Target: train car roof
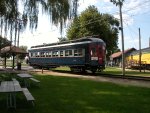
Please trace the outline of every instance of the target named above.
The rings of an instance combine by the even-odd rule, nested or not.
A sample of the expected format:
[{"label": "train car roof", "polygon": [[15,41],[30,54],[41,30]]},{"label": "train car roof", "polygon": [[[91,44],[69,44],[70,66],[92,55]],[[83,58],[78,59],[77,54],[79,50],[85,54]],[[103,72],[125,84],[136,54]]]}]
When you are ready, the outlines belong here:
[{"label": "train car roof", "polygon": [[[150,53],[150,47],[145,48],[141,49],[141,52],[144,53]],[[139,54],[139,50],[135,50],[137,51],[134,51],[130,54]]]},{"label": "train car roof", "polygon": [[31,47],[31,49],[34,48],[44,47],[57,45],[66,44],[72,43],[83,42],[90,41],[95,42],[99,42],[104,43],[105,46],[105,42],[101,39],[96,36],[86,36],[88,37],[84,37],[79,39],[66,41],[54,43],[46,44],[34,46]]}]

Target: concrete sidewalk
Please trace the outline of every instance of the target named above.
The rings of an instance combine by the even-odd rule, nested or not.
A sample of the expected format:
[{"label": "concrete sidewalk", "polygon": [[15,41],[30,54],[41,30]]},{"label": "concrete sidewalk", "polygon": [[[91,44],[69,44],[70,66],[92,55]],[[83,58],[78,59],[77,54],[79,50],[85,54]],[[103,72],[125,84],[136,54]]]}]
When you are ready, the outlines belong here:
[{"label": "concrete sidewalk", "polygon": [[17,70],[17,65],[13,70],[12,67],[7,66],[6,68],[5,68],[1,66],[0,67],[0,73],[3,72],[9,73],[14,72],[18,73],[16,72],[20,73],[21,72],[26,72],[34,69],[32,68],[34,67],[28,66],[21,66],[21,70]]}]

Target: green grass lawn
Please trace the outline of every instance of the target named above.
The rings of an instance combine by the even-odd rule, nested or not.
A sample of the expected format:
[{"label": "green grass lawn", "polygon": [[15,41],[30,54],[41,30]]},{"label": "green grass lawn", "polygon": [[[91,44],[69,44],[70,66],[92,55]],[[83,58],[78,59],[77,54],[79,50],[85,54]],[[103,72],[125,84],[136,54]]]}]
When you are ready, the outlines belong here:
[{"label": "green grass lawn", "polygon": [[18,94],[17,95],[17,109],[13,111],[11,110],[7,110],[6,107],[6,95],[0,93],[0,112],[3,113],[9,112],[22,113],[150,113],[150,89],[148,88],[137,87],[118,85],[110,83],[101,82],[97,82],[88,80],[84,80],[77,78],[62,77],[54,76],[42,76],[34,75],[37,79],[41,81],[41,83],[40,88],[36,87],[35,86],[31,84],[31,86],[29,90],[35,98],[36,99],[35,103],[35,107],[32,108],[28,102],[26,102],[25,98],[22,93]]},{"label": "green grass lawn", "polygon": [[[150,71],[145,71],[145,73],[143,69],[140,73],[139,70],[135,70],[127,69],[126,68],[125,75],[136,76],[150,76]],[[101,73],[106,74],[119,75],[123,74],[122,73],[122,69],[121,68],[113,67],[106,67],[106,69]]]},{"label": "green grass lawn", "polygon": [[[110,75],[108,74],[115,75],[122,75],[122,69],[117,67],[106,67],[106,69],[102,72],[97,72],[96,76],[97,75],[107,74]],[[126,68],[125,75],[136,76],[150,76],[150,71],[145,71],[145,73],[143,69],[142,72],[139,72],[139,70],[135,70],[127,69]],[[60,67],[56,68],[52,69],[52,70],[61,71],[71,72],[69,67]]]}]

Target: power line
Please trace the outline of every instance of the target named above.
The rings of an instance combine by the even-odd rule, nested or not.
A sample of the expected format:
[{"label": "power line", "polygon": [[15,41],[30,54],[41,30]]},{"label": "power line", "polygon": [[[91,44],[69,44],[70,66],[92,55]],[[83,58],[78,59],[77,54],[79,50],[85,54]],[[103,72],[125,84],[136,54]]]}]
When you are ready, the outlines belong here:
[{"label": "power line", "polygon": [[[150,1],[146,1],[142,3],[141,2],[140,7],[138,3],[138,5],[128,9],[122,12],[125,13],[133,10],[137,10],[135,9],[138,8],[145,6],[146,3],[150,2]],[[150,4],[147,4],[148,7]]]},{"label": "power line", "polygon": [[[139,6],[140,5],[138,5],[128,9],[122,12],[125,13],[126,13],[133,10],[136,10],[137,7],[143,7],[146,3],[150,2],[150,1],[144,1],[146,2],[142,2],[144,3]],[[98,20],[102,18],[100,17],[97,18],[97,19],[93,21],[93,19],[89,20],[88,20],[86,25],[91,24],[97,21],[100,21]],[[120,13],[118,12],[113,12],[115,13],[111,13],[111,15],[118,14]],[[149,3],[148,5],[150,5]],[[120,20],[119,18],[118,20]],[[129,15],[129,14],[128,13],[128,15]],[[92,22],[91,23],[91,21],[92,21]]]},{"label": "power line", "polygon": [[[138,35],[138,33],[136,32],[133,29],[129,27],[129,25],[126,22],[124,22],[127,26],[128,27],[128,30],[131,36],[130,36],[132,38],[133,42],[136,47],[137,44],[134,42],[133,34],[131,33],[133,32]],[[131,32],[131,31],[133,31]]]}]

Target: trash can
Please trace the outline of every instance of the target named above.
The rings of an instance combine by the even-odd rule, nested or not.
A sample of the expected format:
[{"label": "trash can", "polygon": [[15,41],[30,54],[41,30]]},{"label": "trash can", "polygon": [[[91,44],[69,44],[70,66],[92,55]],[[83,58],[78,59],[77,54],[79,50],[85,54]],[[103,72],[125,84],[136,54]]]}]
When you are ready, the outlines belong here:
[{"label": "trash can", "polygon": [[17,70],[21,70],[21,63],[19,61],[17,64]]}]

